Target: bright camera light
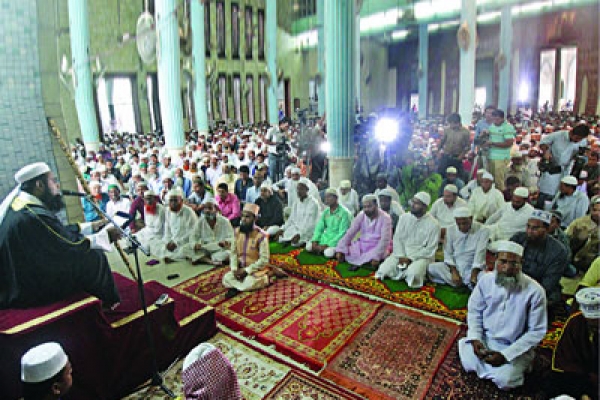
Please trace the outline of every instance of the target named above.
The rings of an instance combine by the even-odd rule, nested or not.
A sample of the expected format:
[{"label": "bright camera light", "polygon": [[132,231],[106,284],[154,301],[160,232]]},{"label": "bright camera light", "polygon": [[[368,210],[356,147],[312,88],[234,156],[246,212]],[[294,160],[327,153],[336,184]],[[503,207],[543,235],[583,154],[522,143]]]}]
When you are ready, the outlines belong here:
[{"label": "bright camera light", "polygon": [[527,82],[523,82],[520,86],[519,91],[519,101],[524,102],[528,100],[529,98],[529,85]]},{"label": "bright camera light", "polygon": [[389,143],[393,142],[396,138],[399,132],[399,122],[396,120],[388,118],[381,118],[376,124],[374,129],[374,133],[377,140],[384,143]]},{"label": "bright camera light", "polygon": [[329,153],[329,152],[331,149],[331,144],[328,142],[323,142],[320,147],[321,151],[323,151],[325,153]]}]

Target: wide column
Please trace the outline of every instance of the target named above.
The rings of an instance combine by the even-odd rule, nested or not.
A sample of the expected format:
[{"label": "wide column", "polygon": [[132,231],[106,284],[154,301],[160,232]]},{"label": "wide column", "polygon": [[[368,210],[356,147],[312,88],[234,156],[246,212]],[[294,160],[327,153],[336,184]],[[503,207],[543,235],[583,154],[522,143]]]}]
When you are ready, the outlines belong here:
[{"label": "wide column", "polygon": [[361,51],[360,28],[360,10],[355,10],[356,14],[355,21],[355,28],[354,32],[355,36],[354,44],[355,48],[354,51],[354,61],[355,71],[354,75],[355,89],[355,106],[359,111],[363,105],[361,94],[361,68],[360,63]]},{"label": "wide column", "polygon": [[207,99],[205,67],[206,62],[205,55],[205,36],[204,31],[205,9],[204,2],[197,0],[191,0],[192,48],[194,78],[194,106],[196,118],[196,127],[199,134],[208,134],[208,122]]},{"label": "wide column", "polygon": [[317,46],[318,56],[318,73],[320,77],[320,82],[318,82],[317,90],[318,100],[318,115],[323,116],[325,112],[326,93],[325,84],[325,38],[324,17],[325,13],[324,8],[324,4],[325,0],[318,0],[317,3],[318,35],[318,42]]},{"label": "wide column", "polygon": [[511,7],[512,6],[506,5],[502,8],[501,14],[500,35],[500,51],[504,58],[499,73],[499,77],[498,108],[507,112],[509,111],[509,101],[511,82],[510,84],[512,57],[512,49],[513,31]]},{"label": "wide column", "polygon": [[267,98],[268,118],[270,125],[277,125],[279,120],[278,115],[277,92],[278,83],[277,74],[277,65],[276,61],[277,51],[277,0],[266,0],[266,48],[267,65],[270,75],[269,85],[267,89]]},{"label": "wide column", "polygon": [[461,19],[460,23],[462,27],[466,23],[468,30],[468,43],[464,48],[460,46],[460,68],[459,83],[460,87],[458,112],[461,117],[463,125],[469,126],[471,122],[475,99],[475,62],[476,40],[476,0],[462,0]]},{"label": "wide column", "polygon": [[355,0],[340,0],[338,1],[325,1],[325,43],[327,51],[326,76],[326,106],[328,139],[331,145],[331,149],[328,156],[329,166],[330,187],[338,187],[341,180],[352,179],[352,166],[354,158],[353,132],[354,128],[355,72],[354,52],[356,48],[354,43],[356,35]]},{"label": "wide column", "polygon": [[158,45],[158,59],[157,64],[160,107],[163,128],[167,151],[175,157],[184,147],[183,116],[180,92],[180,55],[178,29],[176,14],[176,0],[156,0],[156,22],[159,40]]},{"label": "wide column", "polygon": [[93,97],[93,86],[90,62],[89,48],[90,46],[88,12],[88,0],[69,0],[68,3],[70,36],[72,59],[72,64],[74,72],[75,102],[83,142],[87,151],[97,151],[99,147],[99,135],[96,114]]},{"label": "wide column", "polygon": [[419,24],[419,64],[418,87],[418,97],[419,101],[418,108],[418,115],[419,119],[427,119],[428,93],[428,41],[429,37],[427,24]]}]

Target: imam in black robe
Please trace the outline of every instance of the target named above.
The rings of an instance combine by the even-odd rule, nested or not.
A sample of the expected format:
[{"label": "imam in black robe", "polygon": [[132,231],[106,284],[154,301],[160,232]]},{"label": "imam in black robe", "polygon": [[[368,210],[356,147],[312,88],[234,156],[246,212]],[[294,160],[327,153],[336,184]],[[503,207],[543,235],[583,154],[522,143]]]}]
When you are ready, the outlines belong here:
[{"label": "imam in black robe", "polygon": [[8,210],[0,227],[0,309],[33,307],[47,304],[64,299],[74,293],[86,292],[101,299],[104,305],[109,306],[119,302],[119,297],[106,256],[101,250],[90,248],[90,241],[81,234],[77,225],[65,226],[44,206],[28,202],[21,196],[17,196]]}]

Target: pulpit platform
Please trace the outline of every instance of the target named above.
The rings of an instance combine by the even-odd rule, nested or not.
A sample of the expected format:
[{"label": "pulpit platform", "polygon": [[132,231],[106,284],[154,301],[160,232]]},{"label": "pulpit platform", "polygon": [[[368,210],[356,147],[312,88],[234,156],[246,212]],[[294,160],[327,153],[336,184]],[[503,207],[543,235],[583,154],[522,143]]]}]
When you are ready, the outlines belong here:
[{"label": "pulpit platform", "polygon": [[[101,303],[97,298],[83,294],[75,295],[64,301],[37,308],[0,310],[0,384],[2,388],[2,399],[10,400],[21,398],[20,369],[20,358],[30,348],[47,341],[59,342],[67,353],[73,368],[73,387],[65,399],[86,399],[103,400],[118,399],[128,394],[152,376],[153,365],[145,328],[136,282],[114,272],[114,278],[121,297],[121,305],[114,311],[103,311]],[[151,281],[144,284],[146,301],[157,354],[159,369],[164,370],[177,359],[184,357],[195,346],[213,336],[217,330],[214,309],[209,305],[180,294],[157,282]],[[169,295],[169,300],[158,308],[154,303],[163,292]]]}]

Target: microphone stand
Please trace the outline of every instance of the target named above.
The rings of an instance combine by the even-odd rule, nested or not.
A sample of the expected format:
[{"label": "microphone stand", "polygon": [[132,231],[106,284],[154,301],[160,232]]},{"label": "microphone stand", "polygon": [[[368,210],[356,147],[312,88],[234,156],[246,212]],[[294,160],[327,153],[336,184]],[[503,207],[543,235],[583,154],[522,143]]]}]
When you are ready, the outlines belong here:
[{"label": "microphone stand", "polygon": [[138,293],[143,313],[143,317],[148,344],[150,350],[153,367],[152,379],[147,384],[141,385],[138,389],[155,386],[159,387],[165,394],[171,398],[176,398],[175,394],[165,386],[163,377],[159,371],[155,344],[150,323],[150,318],[146,304],[144,286],[138,255],[138,249],[142,251],[146,256],[150,255],[149,250],[143,247],[137,239],[130,233],[126,231],[102,210],[96,203],[91,195],[85,195],[85,199],[92,204],[98,214],[100,215],[113,225],[121,235],[129,240],[134,257],[136,268]]}]

